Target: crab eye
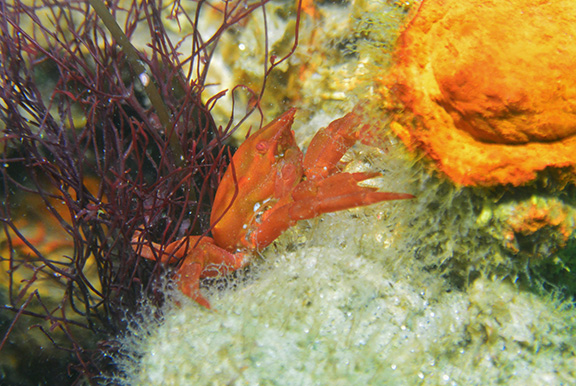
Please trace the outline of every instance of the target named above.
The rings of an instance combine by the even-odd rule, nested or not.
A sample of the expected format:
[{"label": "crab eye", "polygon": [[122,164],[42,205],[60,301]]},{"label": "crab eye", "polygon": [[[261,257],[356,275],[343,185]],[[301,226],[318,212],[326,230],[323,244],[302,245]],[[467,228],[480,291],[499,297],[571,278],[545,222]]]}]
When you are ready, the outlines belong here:
[{"label": "crab eye", "polygon": [[268,149],[269,145],[267,141],[261,141],[263,142],[259,142],[256,146],[256,151],[260,153],[266,153],[266,152]]}]

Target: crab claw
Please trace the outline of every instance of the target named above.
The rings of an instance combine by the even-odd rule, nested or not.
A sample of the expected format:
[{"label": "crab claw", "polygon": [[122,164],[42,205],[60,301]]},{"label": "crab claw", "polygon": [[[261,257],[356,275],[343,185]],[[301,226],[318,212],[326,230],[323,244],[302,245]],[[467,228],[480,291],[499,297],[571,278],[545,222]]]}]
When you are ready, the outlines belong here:
[{"label": "crab claw", "polygon": [[327,127],[320,130],[312,139],[307,149],[303,162],[303,166],[306,177],[313,180],[325,178],[337,172],[336,166],[347,151],[359,138],[359,134],[365,125],[361,129],[356,129],[361,123],[361,117],[352,111],[343,117],[331,122]]},{"label": "crab claw", "polygon": [[257,246],[262,248],[268,245],[277,238],[280,234],[300,220],[310,219],[319,216],[320,214],[334,212],[373,204],[384,201],[415,198],[412,194],[376,191],[378,188],[358,186],[357,183],[380,175],[377,173],[339,173],[317,181],[307,180],[297,185],[290,198],[284,202],[280,202],[273,208],[264,213],[259,226],[251,235],[253,243]]},{"label": "crab claw", "polygon": [[305,179],[296,185],[291,192],[279,200],[274,206],[263,213],[258,226],[250,235],[251,242],[257,247],[262,248],[268,245],[287,229],[300,220],[313,218],[321,214],[365,206],[384,201],[415,198],[412,194],[388,192],[381,192],[372,187],[359,186],[358,183],[368,179],[380,176],[380,173],[340,173],[338,167],[340,160],[348,150],[359,138],[359,132],[369,126],[361,123],[361,118],[357,113],[352,112],[332,122],[325,128],[320,130],[313,138],[308,148],[302,163]]}]

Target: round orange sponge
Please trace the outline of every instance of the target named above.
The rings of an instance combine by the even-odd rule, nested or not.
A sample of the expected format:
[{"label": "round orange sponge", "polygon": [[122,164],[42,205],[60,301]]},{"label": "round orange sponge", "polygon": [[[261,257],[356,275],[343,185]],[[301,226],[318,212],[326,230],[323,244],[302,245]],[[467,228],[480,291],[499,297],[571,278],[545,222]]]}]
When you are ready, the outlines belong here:
[{"label": "round orange sponge", "polygon": [[563,179],[575,181],[576,149],[576,6],[572,0],[424,0],[400,36],[395,67],[383,80],[382,93],[401,104],[402,111],[390,126],[409,148],[423,150],[449,178],[461,185],[491,186],[504,184],[522,185],[536,178],[539,172],[549,167],[558,169]]}]

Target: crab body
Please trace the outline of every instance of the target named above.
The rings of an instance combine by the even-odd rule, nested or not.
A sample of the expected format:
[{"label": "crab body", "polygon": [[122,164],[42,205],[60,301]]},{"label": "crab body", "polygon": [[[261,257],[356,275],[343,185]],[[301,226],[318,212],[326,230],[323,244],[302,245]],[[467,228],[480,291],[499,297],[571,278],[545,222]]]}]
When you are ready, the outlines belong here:
[{"label": "crab body", "polygon": [[342,173],[338,168],[338,163],[346,151],[356,142],[360,117],[353,112],[333,122],[314,136],[305,156],[298,147],[291,128],[296,110],[291,109],[251,136],[238,148],[217,190],[211,215],[212,237],[190,236],[164,246],[143,240],[140,232],[134,235],[133,247],[140,256],[150,259],[158,259],[168,264],[183,260],[179,269],[179,289],[204,307],[210,308],[209,302],[200,293],[199,285],[202,278],[223,274],[241,268],[249,262],[249,257],[257,250],[264,248],[274,241],[280,234],[300,220],[313,218],[321,214],[372,204],[380,201],[413,198],[410,194],[383,192],[371,187],[357,186],[358,182],[375,177],[379,173]]},{"label": "crab body", "polygon": [[[264,213],[290,194],[301,180],[303,174],[302,153],[296,144],[294,136],[290,128],[293,122],[295,110],[291,109],[280,117],[248,138],[236,151],[230,165],[225,173],[219,186],[214,201],[219,204],[214,205],[211,215],[212,235],[217,244],[230,251],[263,248],[270,243],[257,240],[258,228],[256,224],[261,220]],[[278,233],[271,241],[277,237],[283,230]],[[275,231],[268,228],[269,233]]]}]

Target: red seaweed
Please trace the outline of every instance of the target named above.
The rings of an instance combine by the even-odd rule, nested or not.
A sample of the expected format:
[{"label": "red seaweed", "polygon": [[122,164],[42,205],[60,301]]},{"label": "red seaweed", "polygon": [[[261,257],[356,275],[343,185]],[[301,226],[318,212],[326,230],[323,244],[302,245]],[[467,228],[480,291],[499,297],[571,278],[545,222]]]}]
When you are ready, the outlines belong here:
[{"label": "red seaweed", "polygon": [[[0,354],[17,355],[26,343],[31,360],[15,365],[20,374],[7,381],[29,384],[63,382],[93,382],[102,373],[112,371],[108,357],[118,349],[113,337],[125,328],[127,314],[135,313],[143,296],[162,303],[162,295],[155,286],[163,270],[162,265],[137,258],[129,243],[136,228],[144,226],[150,236],[163,245],[190,234],[207,234],[209,214],[216,187],[232,152],[225,142],[245,117],[230,117],[228,124],[218,127],[210,112],[224,92],[203,103],[207,72],[220,36],[258,9],[265,14],[266,0],[255,2],[228,0],[217,8],[208,1],[197,1],[197,13],[187,16],[178,0],[168,5],[160,1],[108,1],[107,6],[130,42],[145,26],[150,36],[146,53],[133,51],[146,72],[138,73],[128,48],[118,45],[102,19],[86,1],[41,0],[34,2],[16,0],[0,3],[0,114],[1,120],[0,161],[4,166],[0,172],[0,223],[2,227],[0,265],[7,279],[0,290]],[[163,23],[166,13],[192,28],[193,51],[181,56],[179,42],[171,41]],[[235,86],[248,91],[253,100],[246,115],[259,108],[269,72],[294,52],[298,32],[292,50],[281,60],[266,52],[261,89],[255,91],[243,85]],[[203,8],[221,9],[223,21],[214,34],[205,37],[197,27]],[[22,341],[28,329],[36,330],[63,353],[57,362],[52,351],[39,347],[37,356],[33,343]],[[151,81],[161,99],[155,98],[145,85]],[[49,241],[49,235],[58,235],[59,239]],[[0,373],[6,364],[0,362]]]}]

